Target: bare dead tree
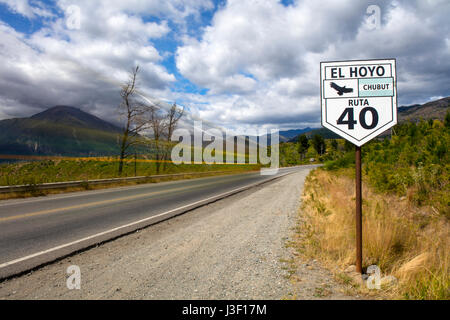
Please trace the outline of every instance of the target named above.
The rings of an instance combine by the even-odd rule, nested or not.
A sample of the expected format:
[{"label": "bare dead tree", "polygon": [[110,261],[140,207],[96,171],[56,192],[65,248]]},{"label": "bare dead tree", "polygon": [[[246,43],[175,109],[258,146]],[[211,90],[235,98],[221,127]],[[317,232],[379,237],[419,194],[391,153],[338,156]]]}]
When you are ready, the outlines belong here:
[{"label": "bare dead tree", "polygon": [[153,133],[153,141],[155,154],[156,166],[156,170],[158,174],[160,171],[161,163],[164,158],[164,153],[163,151],[164,147],[163,138],[167,131],[168,127],[167,117],[160,108],[155,105],[148,105],[145,111],[145,116],[150,127]]},{"label": "bare dead tree", "polygon": [[126,119],[126,123],[123,129],[123,131],[120,137],[120,154],[118,174],[121,175],[123,170],[123,164],[124,160],[128,155],[129,148],[133,145],[137,144],[139,135],[142,131],[146,129],[147,123],[144,119],[143,116],[145,109],[143,105],[136,97],[137,81],[137,77],[139,70],[139,66],[137,66],[131,70],[128,81],[122,85],[120,95],[122,100],[119,107],[121,115]]},{"label": "bare dead tree", "polygon": [[171,107],[167,114],[166,119],[166,124],[167,128],[165,133],[166,141],[167,141],[166,148],[164,148],[163,157],[164,162],[163,163],[163,168],[165,171],[166,165],[166,161],[168,158],[169,150],[171,149],[167,147],[170,145],[172,136],[177,126],[178,122],[183,115],[184,113],[184,108],[182,109],[178,108],[175,102]]},{"label": "bare dead tree", "polygon": [[[167,158],[168,152],[167,150],[172,136],[178,122],[184,113],[184,109],[177,108],[175,102],[167,112],[162,108],[148,100],[146,101],[136,98],[137,90],[137,77],[139,70],[139,66],[136,66],[130,73],[129,79],[121,88],[121,95],[122,101],[120,105],[120,109],[123,116],[126,120],[126,124],[120,137],[120,151],[119,174],[122,175],[124,159],[129,155],[129,147],[138,143],[151,144],[155,155],[156,163],[156,172],[160,172],[161,165]],[[151,130],[153,134],[153,139],[147,140],[142,136],[147,130]]]},{"label": "bare dead tree", "polygon": [[167,115],[167,132],[166,137],[168,142],[170,142],[174,131],[176,128],[178,122],[183,115],[184,113],[184,107],[183,109],[179,109],[176,104],[177,103],[174,103],[169,111]]},{"label": "bare dead tree", "polygon": [[156,162],[156,170],[159,174],[162,165],[164,170],[166,168],[165,164],[167,159],[170,148],[170,141],[178,122],[183,115],[184,109],[177,108],[176,104],[173,104],[171,108],[167,111],[155,104],[147,104],[144,110],[144,116],[145,120],[148,124],[148,128],[151,129],[153,136],[151,140],[151,143]]}]

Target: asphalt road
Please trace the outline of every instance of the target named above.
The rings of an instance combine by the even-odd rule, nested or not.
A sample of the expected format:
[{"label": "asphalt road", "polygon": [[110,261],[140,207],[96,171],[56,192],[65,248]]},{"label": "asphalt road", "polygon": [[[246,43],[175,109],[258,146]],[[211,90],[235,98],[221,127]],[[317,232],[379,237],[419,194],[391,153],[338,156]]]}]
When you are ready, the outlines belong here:
[{"label": "asphalt road", "polygon": [[116,237],[189,210],[209,201],[217,200],[231,192],[243,190],[252,185],[259,184],[298,170],[303,167],[281,168],[276,176],[263,176],[258,173],[251,173],[184,180],[102,190],[90,191],[28,199],[0,201],[0,278],[10,276],[27,270],[100,242]]}]

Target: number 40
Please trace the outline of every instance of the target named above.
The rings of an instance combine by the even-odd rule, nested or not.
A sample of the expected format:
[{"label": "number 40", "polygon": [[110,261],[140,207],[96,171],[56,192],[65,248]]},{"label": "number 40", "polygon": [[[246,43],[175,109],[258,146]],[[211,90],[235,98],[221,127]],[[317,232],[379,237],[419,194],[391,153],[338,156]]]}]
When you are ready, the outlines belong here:
[{"label": "number 40", "polygon": [[[376,127],[378,123],[378,118],[379,120],[378,114],[375,108],[371,107],[366,107],[360,110],[359,117],[359,121],[361,125],[364,129],[372,129]],[[348,130],[354,130],[354,125],[358,123],[354,118],[354,108],[346,108],[337,121],[337,125],[348,125]],[[372,120],[371,124],[367,124],[366,119],[366,115],[369,111],[372,115]],[[347,117],[347,120],[344,119]]]}]

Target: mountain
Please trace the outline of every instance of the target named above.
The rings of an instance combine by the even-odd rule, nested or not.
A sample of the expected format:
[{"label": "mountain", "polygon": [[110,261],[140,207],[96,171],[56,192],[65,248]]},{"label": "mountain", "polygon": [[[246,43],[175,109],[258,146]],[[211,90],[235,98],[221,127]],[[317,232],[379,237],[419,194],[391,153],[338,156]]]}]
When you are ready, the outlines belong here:
[{"label": "mountain", "polygon": [[[326,128],[315,128],[317,129],[307,128],[310,130],[307,130],[301,134],[305,134],[308,138],[312,138],[315,134],[318,134],[322,136],[323,138],[328,139],[335,139],[340,138],[338,135]],[[297,142],[299,135],[289,139],[288,143],[289,142]]]},{"label": "mountain", "polygon": [[98,118],[90,114],[73,107],[67,106],[56,106],[34,115],[28,118],[17,118],[4,120],[0,121],[0,154],[39,155],[91,156],[98,155],[117,155],[118,151],[117,137],[121,130],[112,124]]},{"label": "mountain", "polygon": [[450,107],[450,97],[446,97],[441,99],[429,102],[421,105],[417,104],[410,106],[404,106],[398,108],[398,121],[401,122],[408,121],[408,120],[416,122],[422,119],[426,120],[431,119],[437,119],[444,120],[446,114]]},{"label": "mountain", "polygon": [[313,130],[312,128],[308,127],[307,128],[301,129],[297,129],[284,131],[280,131],[279,134],[280,140],[281,142],[288,141],[302,134],[310,131]]},{"label": "mountain", "polygon": [[[307,127],[308,128],[300,129],[296,129],[283,131],[279,131],[279,142],[288,142],[302,134],[311,130],[313,130],[311,128]],[[267,135],[267,145],[271,145],[271,135],[269,134],[268,134],[260,136],[263,138]],[[254,135],[253,138],[255,138]]]},{"label": "mountain", "polygon": [[77,108],[69,106],[56,106],[34,115],[30,118],[49,123],[56,123],[62,124],[73,127],[84,128],[94,128],[98,130],[112,132],[120,132],[120,129],[112,124],[101,119],[95,116],[85,112]]}]

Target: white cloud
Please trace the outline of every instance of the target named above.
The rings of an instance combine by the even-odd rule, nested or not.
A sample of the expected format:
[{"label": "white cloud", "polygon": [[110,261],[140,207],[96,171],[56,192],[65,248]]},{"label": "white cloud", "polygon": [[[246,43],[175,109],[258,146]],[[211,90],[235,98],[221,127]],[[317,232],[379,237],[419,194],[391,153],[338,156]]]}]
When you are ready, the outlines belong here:
[{"label": "white cloud", "polygon": [[[126,78],[126,71],[138,62],[142,67],[141,87],[154,96],[187,104],[194,115],[227,127],[243,130],[259,125],[277,125],[284,129],[320,125],[319,78],[319,61],[369,58],[397,58],[399,99],[401,104],[422,102],[433,96],[449,96],[450,70],[450,3],[446,1],[376,1],[381,9],[381,22],[379,30],[368,28],[366,9],[373,1],[332,0],[324,2],[312,0],[297,1],[286,7],[277,0],[230,0],[219,7],[209,24],[197,29],[195,36],[187,30],[192,21],[201,21],[202,12],[213,9],[215,5],[209,0],[128,0],[58,0],[52,12],[38,1],[21,1],[0,0],[13,11],[31,19],[41,17],[44,27],[31,35],[21,33],[0,22],[0,75],[0,117],[30,115],[30,108],[41,109],[56,104],[76,105],[105,118],[111,117],[111,108],[117,107],[117,83]],[[205,95],[173,90],[179,79],[163,66],[174,54],[179,72],[201,89],[209,89]],[[64,12],[71,4],[80,7],[80,29],[68,29]],[[159,50],[155,43],[171,36],[182,43],[173,51]]]},{"label": "white cloud", "polygon": [[[64,104],[77,106],[110,120],[116,120],[112,115],[119,102],[119,84],[127,78],[127,71],[137,64],[141,65],[140,82],[141,89],[149,91],[156,95],[166,95],[170,84],[176,80],[174,75],[170,73],[162,66],[163,58],[151,41],[165,36],[171,31],[166,20],[162,19],[158,22],[144,22],[142,15],[137,15],[136,12],[144,13],[153,8],[136,5],[134,12],[111,7],[112,1],[94,2],[92,1],[61,1],[57,3],[62,10],[74,2],[80,6],[80,29],[68,29],[65,22],[66,17],[62,16],[47,22],[45,27],[30,35],[23,34],[0,22],[0,37],[2,41],[0,56],[2,63],[0,67],[0,95],[3,101],[1,118],[22,115],[30,115],[30,109],[36,112],[57,104]],[[15,102],[17,110],[11,109]],[[154,1],[155,11],[158,3]],[[147,2],[147,6],[151,6],[151,2]],[[173,7],[173,15],[177,12]]]},{"label": "white cloud", "polygon": [[243,126],[255,123],[272,123],[287,127],[301,127],[300,123],[314,125],[320,123],[319,78],[319,61],[377,58],[397,58],[399,81],[399,94],[400,102],[406,103],[448,93],[450,78],[449,24],[450,4],[444,1],[416,2],[400,1],[392,2],[384,1],[378,2],[381,10],[381,24],[379,29],[371,30],[368,26],[366,10],[372,1],[299,1],[289,6],[284,6],[276,0],[230,0],[224,8],[216,13],[212,22],[198,41],[190,39],[177,50],[177,67],[184,76],[200,86],[210,89],[207,98],[211,102],[207,108],[200,104],[198,111],[200,116],[211,120],[218,119],[231,125],[238,123]]},{"label": "white cloud", "polygon": [[[79,6],[83,12],[100,14],[103,16],[112,16],[118,13],[125,13],[129,15],[136,15],[158,17],[164,17],[177,23],[184,23],[186,18],[190,16],[199,16],[202,10],[209,10],[215,8],[211,0],[129,0],[125,1],[121,0],[99,0],[95,1],[89,0],[58,0],[57,5],[64,10],[71,5]],[[97,25],[99,20],[94,20],[93,23]]]},{"label": "white cloud", "polygon": [[30,5],[29,0],[0,0],[0,3],[6,4],[12,11],[19,14],[31,19],[38,17],[36,16],[45,17],[51,17],[54,15],[48,10],[44,6],[41,2],[37,1],[34,2],[34,5]]}]

